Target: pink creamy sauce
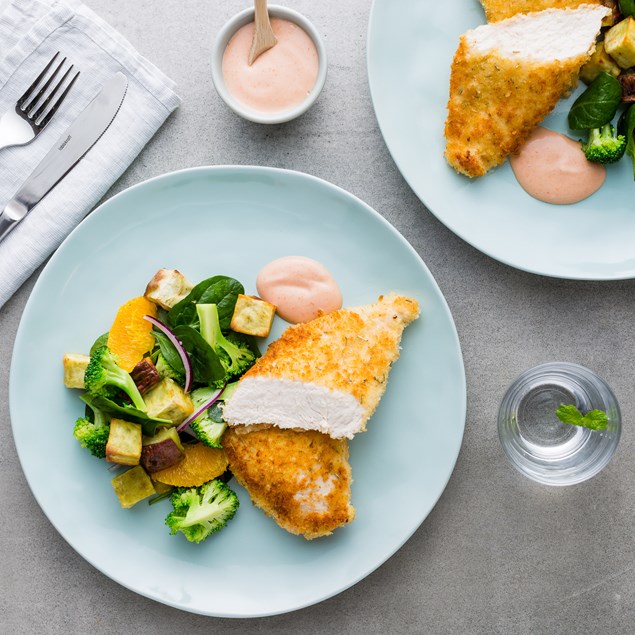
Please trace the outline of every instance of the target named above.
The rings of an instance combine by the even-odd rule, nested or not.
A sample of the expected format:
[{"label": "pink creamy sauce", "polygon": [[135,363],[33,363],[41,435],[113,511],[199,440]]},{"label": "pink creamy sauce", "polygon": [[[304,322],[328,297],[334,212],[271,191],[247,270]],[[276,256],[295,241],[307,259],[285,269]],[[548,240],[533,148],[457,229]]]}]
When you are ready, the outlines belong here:
[{"label": "pink creamy sauce", "polygon": [[304,323],[316,318],[321,313],[330,313],[342,307],[342,295],[336,282],[328,270],[318,261],[303,256],[290,256],[277,259],[266,265],[258,274],[256,284],[259,297],[277,306],[278,315],[290,323]]},{"label": "pink creamy sauce", "polygon": [[309,94],[316,82],[319,66],[317,50],[309,35],[299,26],[288,20],[273,18],[271,24],[275,35],[278,41],[276,45],[261,55],[249,66],[248,57],[253,37],[254,22],[247,24],[240,28],[228,43],[223,56],[222,69],[225,83],[232,96],[244,105],[257,111],[270,113],[287,110],[301,103]]},{"label": "pink creamy sauce", "polygon": [[574,204],[586,198],[598,190],[607,178],[605,166],[587,161],[581,149],[580,143],[554,131],[539,126],[532,134],[517,156],[510,156],[510,162],[516,178],[525,191],[536,199],[553,204]]}]

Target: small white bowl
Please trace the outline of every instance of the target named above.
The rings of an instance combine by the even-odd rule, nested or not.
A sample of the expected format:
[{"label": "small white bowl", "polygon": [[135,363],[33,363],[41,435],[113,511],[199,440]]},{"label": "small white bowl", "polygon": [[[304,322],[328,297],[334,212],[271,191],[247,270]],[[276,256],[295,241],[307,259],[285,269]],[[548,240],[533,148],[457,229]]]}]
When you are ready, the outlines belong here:
[{"label": "small white bowl", "polygon": [[242,11],[229,20],[221,29],[216,38],[212,53],[212,78],[215,88],[222,99],[232,110],[245,119],[258,123],[267,124],[276,124],[289,121],[303,114],[317,99],[325,83],[327,72],[327,59],[325,47],[317,30],[309,20],[299,13],[291,9],[276,5],[269,5],[269,15],[273,18],[279,18],[288,20],[298,25],[310,36],[317,50],[319,67],[316,81],[309,95],[299,104],[287,110],[270,113],[252,109],[236,100],[228,90],[224,81],[222,69],[222,64],[224,52],[232,36],[244,25],[254,21],[254,8]]}]

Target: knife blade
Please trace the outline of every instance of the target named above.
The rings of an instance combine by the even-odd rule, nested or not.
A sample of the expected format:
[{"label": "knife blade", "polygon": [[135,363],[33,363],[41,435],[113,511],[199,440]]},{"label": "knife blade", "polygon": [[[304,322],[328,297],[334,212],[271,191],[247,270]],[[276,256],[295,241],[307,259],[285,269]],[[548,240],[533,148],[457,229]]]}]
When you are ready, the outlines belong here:
[{"label": "knife blade", "polygon": [[98,141],[114,120],[123,102],[127,90],[128,82],[127,78],[122,72],[117,72],[114,77],[106,82],[98,93],[63,134],[4,208],[0,216],[0,243],[10,232],[77,164]]}]

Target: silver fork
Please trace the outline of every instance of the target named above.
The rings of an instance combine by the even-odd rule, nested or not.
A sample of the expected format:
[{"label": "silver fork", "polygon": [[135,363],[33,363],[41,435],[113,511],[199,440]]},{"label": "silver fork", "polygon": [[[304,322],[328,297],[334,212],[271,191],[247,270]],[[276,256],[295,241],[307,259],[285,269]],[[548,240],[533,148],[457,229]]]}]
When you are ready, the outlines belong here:
[{"label": "silver fork", "polygon": [[24,145],[30,142],[38,136],[56,113],[80,74],[79,70],[67,84],[57,99],[53,102],[56,95],[61,90],[74,67],[72,64],[58,82],[51,88],[53,82],[66,62],[66,56],[62,59],[45,82],[40,86],[49,71],[59,56],[57,52],[32,84],[18,100],[15,106],[6,112],[0,119],[0,149],[11,146]]}]

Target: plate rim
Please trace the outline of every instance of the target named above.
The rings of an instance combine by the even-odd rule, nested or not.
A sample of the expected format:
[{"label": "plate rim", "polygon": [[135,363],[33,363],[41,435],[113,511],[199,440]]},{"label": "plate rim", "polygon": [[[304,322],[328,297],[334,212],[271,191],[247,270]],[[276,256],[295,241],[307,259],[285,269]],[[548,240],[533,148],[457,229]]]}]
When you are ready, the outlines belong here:
[{"label": "plate rim", "polygon": [[[423,524],[437,504],[446,489],[456,467],[464,438],[467,413],[467,383],[463,353],[456,325],[447,301],[436,280],[423,259],[405,237],[387,219],[357,196],[335,184],[310,174],[290,169],[264,166],[222,165],[189,167],[160,174],[134,184],[103,201],[74,228],[50,258],[39,275],[24,307],[17,330],[10,362],[9,399],[9,408],[12,436],[21,469],[31,492],[42,512],[57,532],[76,553],[104,576],[134,593],[170,607],[191,613],[211,617],[239,619],[249,619],[286,614],[318,604],[339,594],[354,586],[379,568],[395,555]],[[453,343],[456,347],[460,384],[459,404],[460,418],[460,436],[455,450],[451,456],[451,468],[443,482],[438,495],[427,512],[386,557],[346,583],[319,597],[295,604],[289,608],[264,612],[225,613],[221,612],[204,612],[196,608],[182,605],[138,589],[105,571],[95,562],[93,557],[86,554],[71,542],[50,516],[31,483],[31,477],[24,468],[22,457],[15,436],[17,414],[12,397],[16,390],[17,376],[12,370],[23,344],[24,332],[24,318],[27,314],[39,288],[45,284],[48,273],[61,256],[61,250],[83,224],[96,214],[100,216],[107,213],[112,202],[128,195],[131,191],[147,187],[158,181],[170,180],[182,175],[202,173],[221,173],[225,171],[271,173],[293,178],[308,179],[347,198],[351,199],[367,213],[376,218],[420,263],[439,299],[445,318],[451,326]]]}]

